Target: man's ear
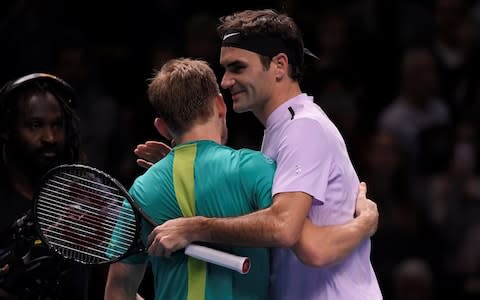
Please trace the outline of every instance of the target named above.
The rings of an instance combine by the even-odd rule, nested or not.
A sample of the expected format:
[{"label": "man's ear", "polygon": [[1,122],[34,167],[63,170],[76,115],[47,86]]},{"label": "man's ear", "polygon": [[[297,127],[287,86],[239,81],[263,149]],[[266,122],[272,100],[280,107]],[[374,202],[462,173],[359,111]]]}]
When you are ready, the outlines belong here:
[{"label": "man's ear", "polygon": [[158,132],[164,137],[168,140],[172,140],[173,138],[169,131],[167,126],[164,120],[160,118],[156,117],[154,121],[154,125]]},{"label": "man's ear", "polygon": [[227,113],[227,108],[222,94],[220,92],[215,98],[215,103],[218,113],[218,117],[223,118],[225,118]]},{"label": "man's ear", "polygon": [[275,75],[277,80],[281,79],[283,77],[287,74],[288,74],[288,57],[287,55],[283,53],[279,53],[274,57],[272,58],[272,62],[276,67],[275,71],[276,69]]}]

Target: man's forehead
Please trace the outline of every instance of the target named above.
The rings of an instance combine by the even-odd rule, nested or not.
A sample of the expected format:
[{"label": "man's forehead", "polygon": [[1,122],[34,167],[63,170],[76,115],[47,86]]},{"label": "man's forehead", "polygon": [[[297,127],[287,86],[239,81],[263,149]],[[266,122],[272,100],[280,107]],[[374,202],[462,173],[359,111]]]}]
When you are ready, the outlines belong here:
[{"label": "man's forehead", "polygon": [[256,53],[248,50],[232,47],[221,47],[220,58],[220,62],[224,67],[230,64],[235,63],[249,63],[255,61],[255,59],[259,59],[259,55]]},{"label": "man's forehead", "polygon": [[35,94],[31,96],[26,98],[20,105],[20,110],[27,114],[35,114],[54,113],[61,114],[62,110],[61,105],[57,98],[48,92],[44,94]]}]

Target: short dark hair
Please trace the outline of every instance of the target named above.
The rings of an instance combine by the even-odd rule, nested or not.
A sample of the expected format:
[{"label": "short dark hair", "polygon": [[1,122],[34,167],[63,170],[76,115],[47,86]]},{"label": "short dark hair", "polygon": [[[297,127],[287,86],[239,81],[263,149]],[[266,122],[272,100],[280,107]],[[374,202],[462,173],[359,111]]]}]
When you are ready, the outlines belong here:
[{"label": "short dark hair", "polygon": [[[262,10],[246,10],[234,13],[220,18],[220,24],[217,28],[218,35],[223,38],[226,33],[237,32],[249,38],[272,38],[281,40],[289,50],[290,75],[293,79],[298,80],[302,78],[304,70],[304,45],[302,33],[297,25],[292,18],[284,14],[279,13],[271,9],[266,9]],[[272,57],[268,57],[268,59],[262,59],[262,62],[266,68],[265,64],[269,63]]]}]

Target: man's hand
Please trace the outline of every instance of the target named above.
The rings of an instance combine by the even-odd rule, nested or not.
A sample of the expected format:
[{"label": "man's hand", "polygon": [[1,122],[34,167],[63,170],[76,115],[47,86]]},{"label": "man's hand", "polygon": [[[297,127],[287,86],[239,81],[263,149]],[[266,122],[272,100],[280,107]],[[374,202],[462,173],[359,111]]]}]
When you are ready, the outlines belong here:
[{"label": "man's hand", "polygon": [[364,220],[365,224],[369,230],[369,236],[372,236],[377,231],[378,225],[378,221],[379,215],[376,203],[366,197],[367,187],[365,182],[360,183],[359,191],[357,197],[355,212],[355,218],[361,218]]},{"label": "man's hand", "polygon": [[139,144],[134,151],[135,155],[139,157],[136,161],[139,166],[147,169],[157,162],[163,158],[171,151],[171,147],[166,144],[162,142],[156,141],[148,141],[143,144]]},{"label": "man's hand", "polygon": [[185,218],[179,218],[170,220],[154,228],[148,237],[148,243],[147,241],[149,255],[162,256],[168,257],[175,251],[182,249],[195,240],[195,234],[200,228],[199,222],[202,217],[191,217]]}]

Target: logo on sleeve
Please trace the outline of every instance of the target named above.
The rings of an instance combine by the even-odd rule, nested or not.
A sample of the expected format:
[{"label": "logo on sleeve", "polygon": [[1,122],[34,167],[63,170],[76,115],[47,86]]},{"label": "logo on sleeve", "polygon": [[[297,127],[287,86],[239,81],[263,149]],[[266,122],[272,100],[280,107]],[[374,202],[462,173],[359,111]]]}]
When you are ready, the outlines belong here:
[{"label": "logo on sleeve", "polygon": [[297,164],[296,166],[295,164],[295,171],[296,175],[299,175],[301,172],[302,171],[301,166]]}]

